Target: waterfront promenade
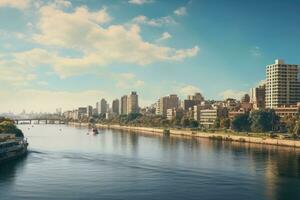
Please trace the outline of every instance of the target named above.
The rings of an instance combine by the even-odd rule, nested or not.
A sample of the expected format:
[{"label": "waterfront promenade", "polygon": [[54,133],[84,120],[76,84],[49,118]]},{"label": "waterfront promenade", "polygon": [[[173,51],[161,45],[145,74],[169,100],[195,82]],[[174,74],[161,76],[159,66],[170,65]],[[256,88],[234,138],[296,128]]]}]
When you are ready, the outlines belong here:
[{"label": "waterfront promenade", "polygon": [[[182,136],[189,137],[204,138],[234,142],[253,143],[265,145],[271,145],[284,146],[300,148],[300,140],[293,140],[274,138],[267,137],[260,136],[262,137],[257,137],[248,135],[242,136],[244,135],[238,135],[230,133],[211,133],[196,131],[188,130],[168,129],[171,136]],[[140,127],[132,126],[111,125],[103,124],[95,124],[96,127],[101,128],[130,131],[135,132],[139,132],[159,135],[163,135],[165,129],[163,128]],[[75,125],[88,126],[88,123],[79,123],[69,122],[69,125]]]}]

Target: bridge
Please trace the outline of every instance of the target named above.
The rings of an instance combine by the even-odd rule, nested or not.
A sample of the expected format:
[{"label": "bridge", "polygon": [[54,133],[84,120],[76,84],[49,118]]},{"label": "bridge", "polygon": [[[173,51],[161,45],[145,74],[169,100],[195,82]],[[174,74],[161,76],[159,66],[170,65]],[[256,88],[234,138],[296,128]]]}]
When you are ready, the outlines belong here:
[{"label": "bridge", "polygon": [[31,123],[38,124],[66,124],[66,121],[62,119],[56,118],[51,119],[43,118],[30,118],[28,119],[13,119],[16,125],[17,124],[33,124]]}]

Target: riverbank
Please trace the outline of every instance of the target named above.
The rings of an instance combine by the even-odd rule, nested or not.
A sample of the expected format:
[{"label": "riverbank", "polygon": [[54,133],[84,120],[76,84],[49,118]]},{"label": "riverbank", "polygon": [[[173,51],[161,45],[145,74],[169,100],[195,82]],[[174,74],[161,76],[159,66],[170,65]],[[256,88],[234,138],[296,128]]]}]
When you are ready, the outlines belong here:
[{"label": "riverbank", "polygon": [[[195,131],[187,130],[169,129],[169,132],[170,136],[182,136],[194,138],[204,138],[217,140],[228,141],[248,143],[253,143],[258,144],[269,145],[286,146],[291,147],[300,148],[300,141],[284,139],[264,137],[244,136],[239,135],[235,135],[231,133],[210,133]],[[158,135],[163,135],[164,133],[164,129],[162,128],[137,127],[131,126],[111,125],[101,124],[95,124],[97,128],[102,128],[119,130],[123,130],[133,132],[140,132],[153,134]],[[86,123],[78,123],[70,122],[67,124],[71,125],[82,126],[87,126],[90,124]]]}]

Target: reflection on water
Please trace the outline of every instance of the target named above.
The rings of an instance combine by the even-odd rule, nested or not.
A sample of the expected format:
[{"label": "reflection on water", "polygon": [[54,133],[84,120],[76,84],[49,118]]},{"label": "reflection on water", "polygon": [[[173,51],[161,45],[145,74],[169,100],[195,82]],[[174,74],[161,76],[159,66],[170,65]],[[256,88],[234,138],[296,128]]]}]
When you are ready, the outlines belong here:
[{"label": "reflection on water", "polygon": [[216,141],[205,139],[194,139],[178,137],[166,137],[149,134],[107,130],[101,129],[99,135],[93,135],[91,131],[86,128],[50,125],[42,125],[31,127],[25,125],[19,127],[24,130],[30,144],[30,152],[27,158],[0,166],[0,199],[142,199],[270,199],[300,199],[300,150],[292,148],[232,142]]}]

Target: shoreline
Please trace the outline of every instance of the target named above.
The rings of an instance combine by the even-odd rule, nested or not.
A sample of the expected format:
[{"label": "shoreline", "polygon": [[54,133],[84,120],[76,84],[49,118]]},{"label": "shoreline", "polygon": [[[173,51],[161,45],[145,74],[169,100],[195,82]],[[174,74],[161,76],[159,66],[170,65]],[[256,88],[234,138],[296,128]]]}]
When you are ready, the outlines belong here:
[{"label": "shoreline", "polygon": [[[230,133],[217,133],[197,132],[189,130],[183,130],[167,129],[170,130],[170,136],[181,136],[193,138],[204,138],[223,141],[231,141],[243,143],[252,143],[266,145],[272,145],[289,147],[300,148],[300,141],[272,138],[267,138],[251,136],[244,136],[234,135]],[[164,129],[162,128],[137,127],[131,126],[111,125],[101,124],[94,124],[98,128],[102,128],[118,130],[123,130],[131,132],[138,132],[149,133],[157,135],[164,135]],[[83,126],[89,126],[89,123],[85,123],[69,122],[68,125]]]}]

